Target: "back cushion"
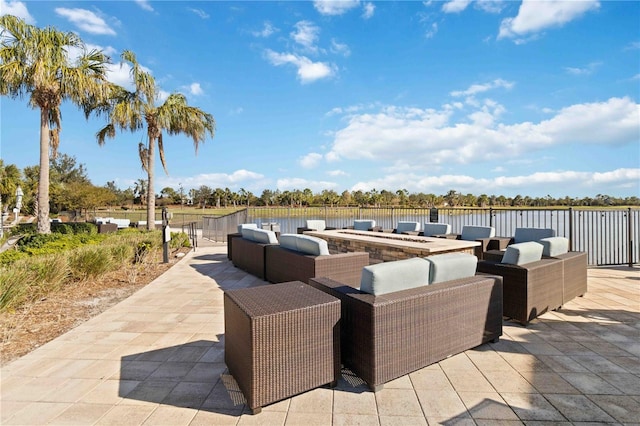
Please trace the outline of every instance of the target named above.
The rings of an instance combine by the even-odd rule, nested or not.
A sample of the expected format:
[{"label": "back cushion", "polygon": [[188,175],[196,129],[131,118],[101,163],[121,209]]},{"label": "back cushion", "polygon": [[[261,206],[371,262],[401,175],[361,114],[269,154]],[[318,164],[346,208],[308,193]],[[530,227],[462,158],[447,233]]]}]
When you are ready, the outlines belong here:
[{"label": "back cushion", "polygon": [[451,227],[449,224],[439,223],[425,223],[423,231],[424,236],[440,235],[445,234],[451,234]]},{"label": "back cushion", "polygon": [[242,233],[242,229],[248,228],[249,229],[257,229],[257,224],[253,223],[243,223],[245,224],[240,224],[237,226],[238,232],[238,233]]},{"label": "back cushion", "polygon": [[297,250],[303,253],[313,255],[329,255],[328,246],[327,241],[323,239],[316,237],[305,235],[296,235],[297,239]]},{"label": "back cushion", "polygon": [[431,256],[425,258],[430,264],[430,284],[464,278],[475,276],[478,261],[477,257],[473,255],[464,253],[448,253],[444,254]]},{"label": "back cushion", "polygon": [[362,230],[366,231],[376,226],[376,224],[375,220],[354,220],[354,230]]},{"label": "back cushion", "polygon": [[306,226],[307,228],[319,231],[323,231],[326,229],[326,225],[324,220],[307,220],[306,222]]},{"label": "back cushion", "polygon": [[282,234],[279,241],[281,246],[288,249],[311,255],[329,255],[328,246],[327,241],[320,238],[301,234]]},{"label": "back cushion", "polygon": [[569,239],[562,237],[551,237],[549,238],[543,238],[538,241],[543,247],[543,255],[545,256],[552,257],[567,253],[569,248]]},{"label": "back cushion", "polygon": [[475,226],[463,226],[462,232],[460,238],[463,240],[472,241],[477,239],[493,237],[495,236],[495,230],[493,227]]},{"label": "back cushion", "polygon": [[537,241],[544,238],[555,237],[556,234],[554,229],[536,228],[516,228],[514,235],[514,242],[517,243],[533,241]]},{"label": "back cushion", "polygon": [[246,228],[242,230],[242,234],[243,238],[251,240],[259,243],[268,244],[278,244],[278,240],[276,236],[275,232],[269,230],[257,229]]},{"label": "back cushion", "polygon": [[525,242],[523,243],[518,243],[509,245],[506,250],[501,262],[507,264],[521,265],[541,260],[543,248],[542,244],[535,242]]},{"label": "back cushion", "polygon": [[281,247],[296,251],[298,250],[297,245],[297,240],[296,235],[298,234],[281,234],[279,238],[279,242],[281,246]]},{"label": "back cushion", "polygon": [[375,295],[379,295],[398,291],[428,285],[429,283],[429,275],[430,263],[422,258],[412,258],[402,260],[380,263],[364,267],[362,272],[361,279],[360,291]]},{"label": "back cushion", "polygon": [[397,224],[396,228],[396,232],[399,233],[406,232],[419,231],[420,229],[420,222],[400,221]]}]

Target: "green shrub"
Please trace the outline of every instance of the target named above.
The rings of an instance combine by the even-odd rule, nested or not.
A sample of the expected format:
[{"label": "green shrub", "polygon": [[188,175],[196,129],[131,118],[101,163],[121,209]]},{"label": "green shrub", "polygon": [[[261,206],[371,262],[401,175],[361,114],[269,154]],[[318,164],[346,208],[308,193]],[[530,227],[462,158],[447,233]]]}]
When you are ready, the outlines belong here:
[{"label": "green shrub", "polygon": [[0,265],[8,265],[13,263],[20,259],[22,259],[30,256],[29,253],[14,249],[10,249],[0,253]]},{"label": "green shrub", "polygon": [[17,307],[26,301],[29,287],[28,283],[31,282],[31,273],[27,268],[0,267],[0,311],[3,311]]},{"label": "green shrub", "polygon": [[143,262],[148,254],[153,248],[153,242],[148,240],[140,241],[137,245],[135,251],[133,263],[137,264]]},{"label": "green shrub", "polygon": [[97,277],[113,269],[117,266],[108,247],[85,247],[73,252],[69,261],[72,276],[80,280],[84,280]]},{"label": "green shrub", "polygon": [[23,262],[25,266],[33,273],[33,281],[31,284],[31,296],[33,299],[44,296],[61,288],[71,273],[69,263],[68,255],[65,253],[56,253],[51,255],[35,257],[28,262]]},{"label": "green shrub", "polygon": [[191,243],[187,234],[183,232],[171,232],[171,240],[169,244],[170,248],[174,249],[182,247],[191,247]]}]

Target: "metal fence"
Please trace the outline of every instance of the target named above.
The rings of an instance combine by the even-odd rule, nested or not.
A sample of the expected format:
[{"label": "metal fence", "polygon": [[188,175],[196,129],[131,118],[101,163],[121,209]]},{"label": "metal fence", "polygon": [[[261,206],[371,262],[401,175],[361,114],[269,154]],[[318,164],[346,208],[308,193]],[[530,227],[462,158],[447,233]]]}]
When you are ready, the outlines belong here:
[{"label": "metal fence", "polygon": [[460,233],[464,225],[493,226],[496,230],[496,236],[513,236],[516,228],[526,227],[537,228],[553,228],[558,236],[564,236],[570,240],[571,250],[588,252],[588,264],[592,266],[617,265],[632,265],[640,263],[640,209],[636,208],[594,210],[574,208],[560,209],[442,208],[438,209],[418,208],[356,208],[328,207],[288,208],[279,207],[267,208],[251,207],[240,212],[216,218],[204,216],[203,221],[203,237],[216,241],[226,241],[227,234],[236,232],[239,223],[255,223],[259,225],[270,223],[278,223],[282,233],[295,233],[297,228],[304,226],[307,219],[325,219],[327,226],[343,228],[353,224],[354,219],[374,219],[379,226],[388,229],[393,229],[398,221],[437,222],[450,223],[453,233]]}]

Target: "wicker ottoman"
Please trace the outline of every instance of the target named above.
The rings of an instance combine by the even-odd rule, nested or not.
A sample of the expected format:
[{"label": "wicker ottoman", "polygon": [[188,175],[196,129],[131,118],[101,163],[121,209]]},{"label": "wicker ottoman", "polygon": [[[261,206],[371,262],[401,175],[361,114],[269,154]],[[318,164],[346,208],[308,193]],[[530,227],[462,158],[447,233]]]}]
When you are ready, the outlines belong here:
[{"label": "wicker ottoman", "polygon": [[341,313],[340,300],[299,281],[226,291],[224,295],[225,329],[225,361],[230,373],[236,380],[247,401],[248,406],[255,415],[261,411],[261,407],[329,383],[334,387],[340,375],[339,323]]}]

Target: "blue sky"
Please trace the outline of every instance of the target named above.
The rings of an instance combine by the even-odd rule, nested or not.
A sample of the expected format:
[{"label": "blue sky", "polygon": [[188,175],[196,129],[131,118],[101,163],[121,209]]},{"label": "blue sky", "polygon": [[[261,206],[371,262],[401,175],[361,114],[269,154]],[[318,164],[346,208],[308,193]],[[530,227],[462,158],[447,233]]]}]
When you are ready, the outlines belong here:
[{"label": "blue sky", "polygon": [[[120,66],[120,53],[127,48],[135,53],[139,62],[153,74],[164,95],[181,91],[191,104],[211,113],[216,119],[216,135],[200,146],[196,156],[191,139],[180,136],[165,137],[168,176],[157,161],[155,192],[165,187],[246,189],[259,196],[262,190],[391,190],[444,194],[451,190],[479,195],[582,197],[606,194],[623,197],[640,195],[640,1],[381,1],[258,1],[0,1],[0,13],[17,15],[37,26],[77,32],[88,46],[101,48],[113,58],[109,79],[128,87],[128,68]],[[94,135],[105,123],[104,118],[86,119],[74,105],[64,104],[60,150],[84,164],[94,185],[114,181],[122,189],[145,177],[136,148],[146,133],[121,133],[99,148]],[[1,98],[1,153],[4,163],[22,167],[38,164],[38,112],[29,108],[26,101]]]}]

